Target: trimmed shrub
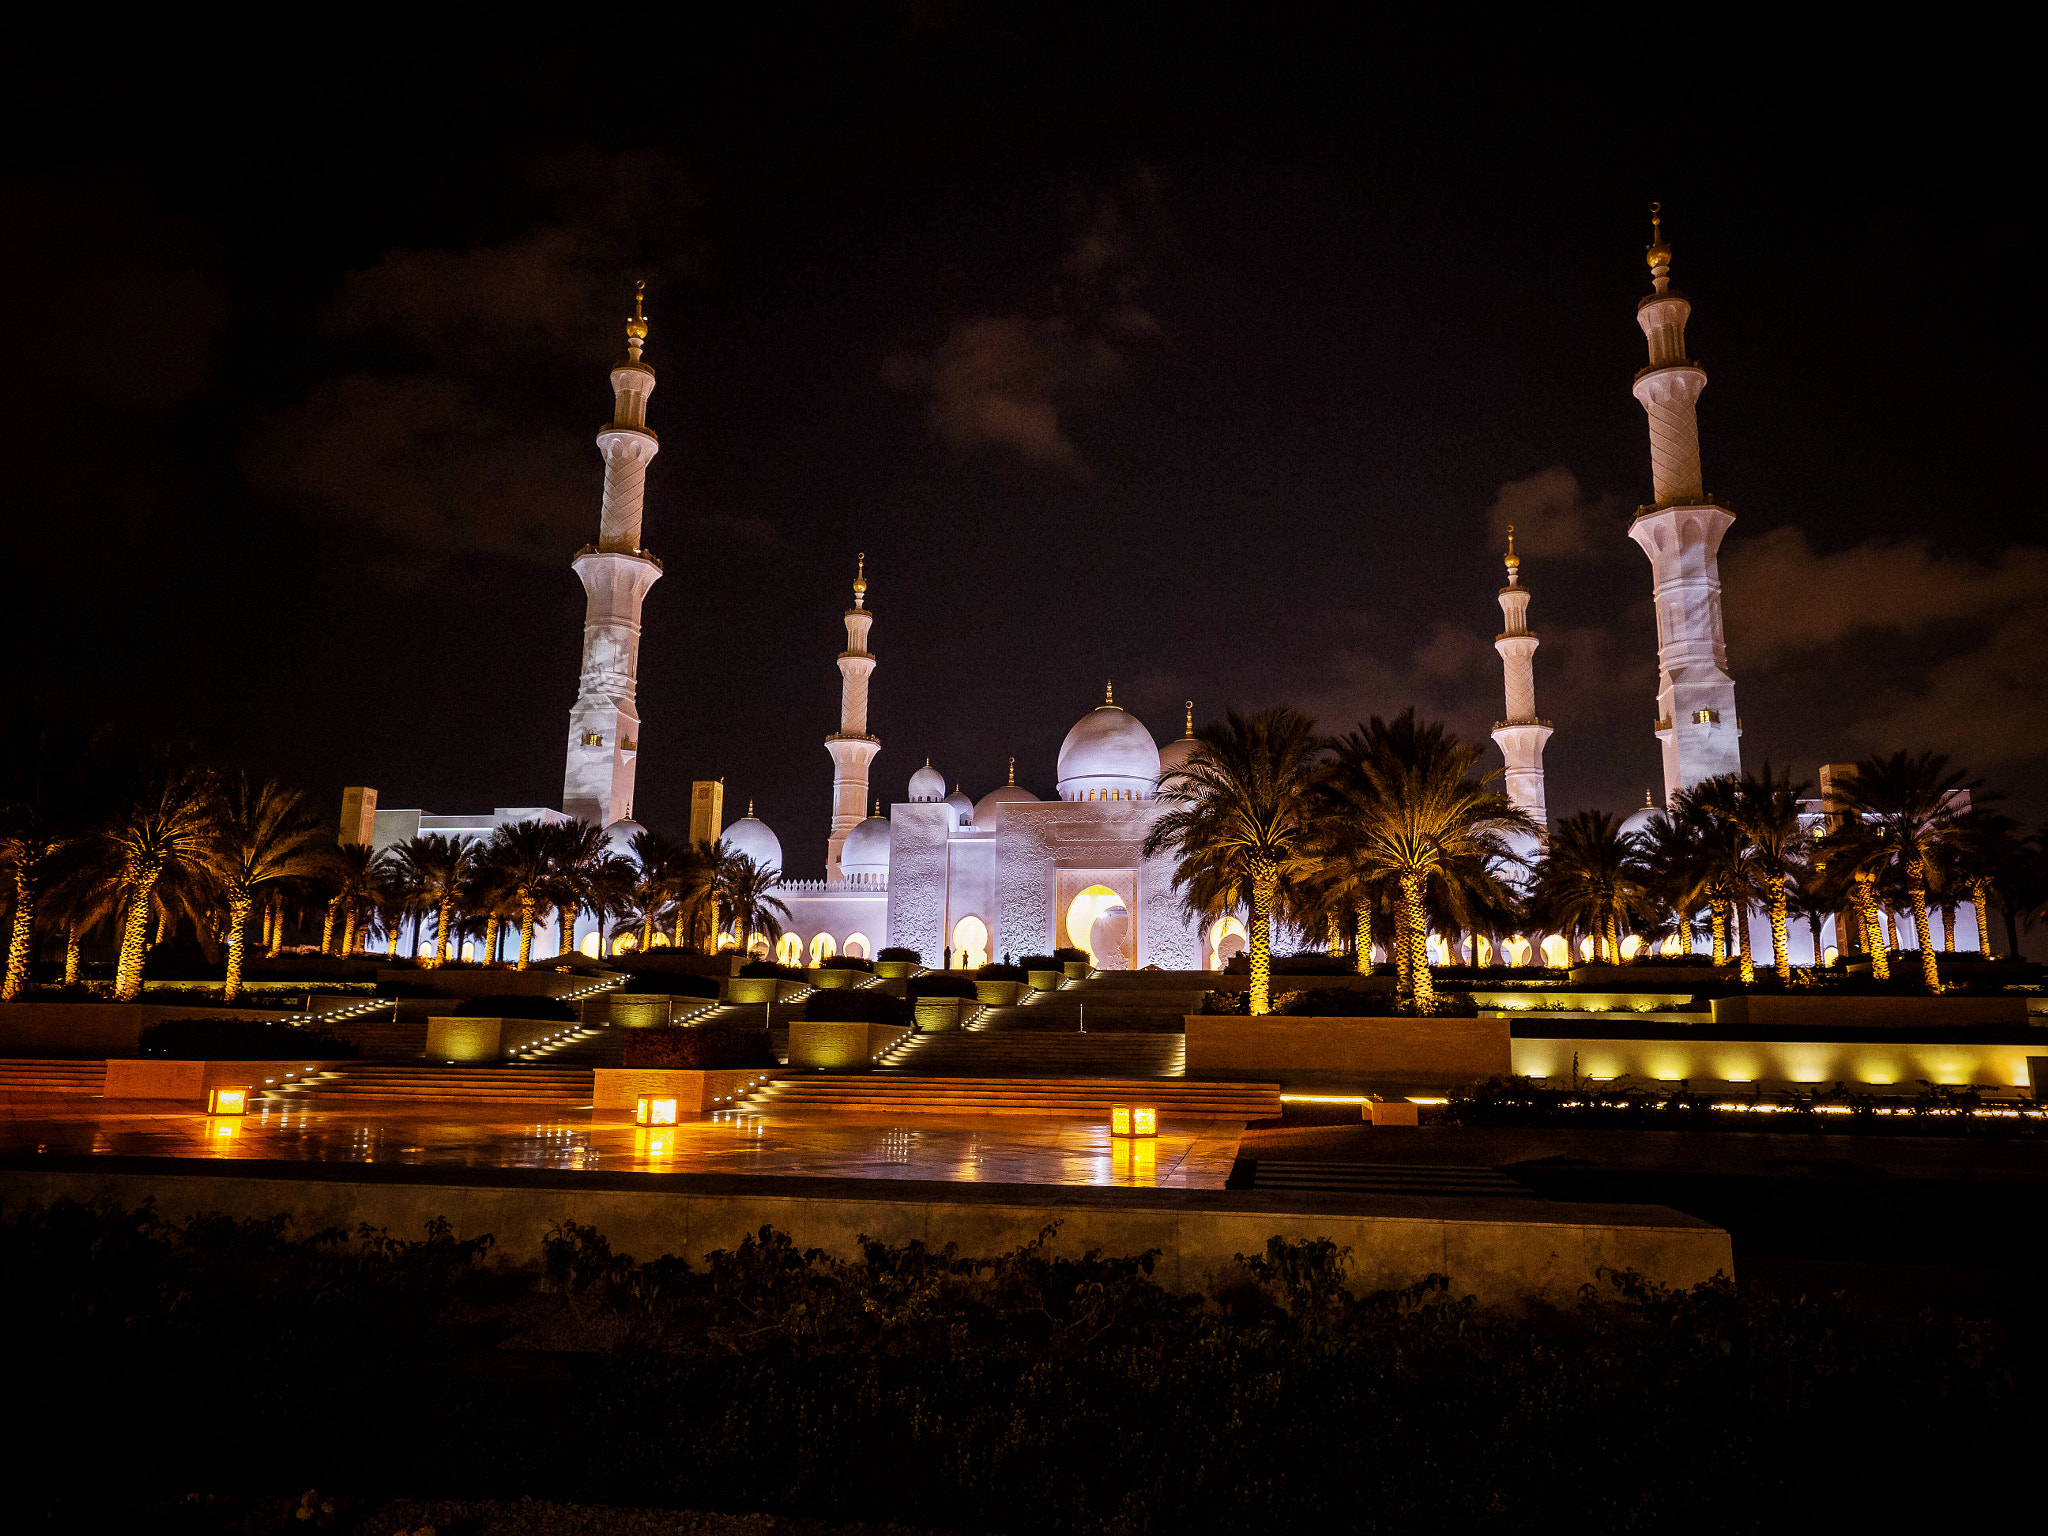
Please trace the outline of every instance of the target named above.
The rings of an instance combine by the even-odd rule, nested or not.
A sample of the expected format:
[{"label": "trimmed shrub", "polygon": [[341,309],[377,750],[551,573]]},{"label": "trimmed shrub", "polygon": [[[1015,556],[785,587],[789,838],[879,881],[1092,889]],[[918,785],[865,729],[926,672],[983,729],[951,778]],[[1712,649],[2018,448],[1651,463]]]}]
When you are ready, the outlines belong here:
[{"label": "trimmed shrub", "polygon": [[991,963],[978,969],[974,974],[976,980],[1024,982],[1028,979],[1026,966]]},{"label": "trimmed shrub", "polygon": [[908,1001],[871,988],[816,991],[801,1004],[803,1020],[814,1022],[848,1022],[910,1027],[913,1016],[912,1006]]},{"label": "trimmed shrub", "polygon": [[743,964],[738,973],[739,977],[750,979],[776,979],[804,981],[808,974],[802,968],[783,965],[772,961],[750,961]]},{"label": "trimmed shrub", "polygon": [[1064,962],[1052,955],[1029,955],[1018,958],[1015,968],[1027,972],[1034,970],[1043,971],[1058,971]]},{"label": "trimmed shrub", "polygon": [[141,1056],[186,1060],[286,1060],[305,1057],[334,1060],[356,1058],[357,1046],[320,1030],[277,1023],[227,1018],[182,1018],[162,1020],[143,1031],[138,1044]]},{"label": "trimmed shrub", "polygon": [[680,1026],[668,1025],[627,1031],[623,1048],[622,1065],[628,1068],[670,1070],[735,1070],[776,1065],[765,1029],[728,1026]]},{"label": "trimmed shrub", "polygon": [[1051,958],[1057,966],[1072,962],[1087,962],[1090,958],[1086,951],[1071,947],[1062,947],[1054,950]]},{"label": "trimmed shrub", "polygon": [[879,951],[875,957],[879,961],[899,961],[922,964],[921,952],[914,949],[899,947],[886,947]]},{"label": "trimmed shrub", "polygon": [[577,1021],[578,1016],[573,1007],[559,999],[545,996],[504,994],[481,996],[464,1000],[455,1011],[458,1016],[569,1022]]},{"label": "trimmed shrub", "polygon": [[907,994],[913,1002],[920,997],[943,997],[973,999],[977,996],[973,980],[966,972],[938,972],[911,979],[906,983]]},{"label": "trimmed shrub", "polygon": [[846,970],[873,973],[873,962],[863,957],[844,955],[836,955],[821,961],[817,969]]},{"label": "trimmed shrub", "polygon": [[[1273,1001],[1273,1014],[1303,1017],[1390,1017],[1403,1015],[1408,1011],[1399,1006],[1394,993],[1350,988],[1315,988],[1277,993]],[[1438,996],[1430,1015],[1450,1017],[1477,1017],[1477,1009],[1468,998],[1453,994]]]}]

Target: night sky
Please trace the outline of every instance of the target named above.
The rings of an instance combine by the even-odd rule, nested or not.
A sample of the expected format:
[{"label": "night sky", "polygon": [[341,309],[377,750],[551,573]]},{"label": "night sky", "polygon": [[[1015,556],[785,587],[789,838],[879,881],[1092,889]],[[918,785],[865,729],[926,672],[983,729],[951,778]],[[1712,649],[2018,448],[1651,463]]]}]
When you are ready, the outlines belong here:
[{"label": "night sky", "polygon": [[645,607],[639,820],[681,832],[691,779],[723,777],[730,815],[755,799],[802,876],[822,870],[843,611],[859,550],[869,555],[878,794],[892,800],[926,757],[977,797],[1005,774],[1050,795],[1059,740],[1108,680],[1163,741],[1182,715],[1292,701],[1334,731],[1410,704],[1478,734],[1499,714],[1499,526],[1517,523],[1530,588],[1552,812],[1638,806],[1658,779],[1648,562],[1624,534],[1650,483],[1644,416],[1632,396],[1650,200],[1660,198],[1708,387],[1700,414],[1707,487],[1739,515],[1721,558],[1746,760],[1795,768],[1901,747],[1945,750],[2041,818],[2048,560],[2041,530],[2036,126],[1989,40],[1949,61],[1939,37],[1804,56],[1774,38],[1766,73],[1711,40],[1556,65],[1569,39],[1480,54],[1255,19],[1213,29],[1184,9],[921,6],[771,14],[753,33],[627,32],[590,11],[519,39],[399,32],[218,45],[192,34],[10,49],[0,167],[7,217],[0,453],[9,542],[9,686],[46,688],[131,740],[171,739],[287,777],[337,809],[343,784],[376,786],[386,807],[558,805],[584,598],[567,560],[597,529],[602,424],[634,279],[647,280],[658,435],[643,538],[666,566]]}]

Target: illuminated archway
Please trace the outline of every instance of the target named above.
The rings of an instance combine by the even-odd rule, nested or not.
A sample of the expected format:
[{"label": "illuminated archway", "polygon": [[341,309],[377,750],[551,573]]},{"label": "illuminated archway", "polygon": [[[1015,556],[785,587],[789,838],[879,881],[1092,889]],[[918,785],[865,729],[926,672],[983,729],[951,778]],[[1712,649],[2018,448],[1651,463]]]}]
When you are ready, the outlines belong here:
[{"label": "illuminated archway", "polygon": [[1426,948],[1429,963],[1433,966],[1447,966],[1452,963],[1448,944],[1442,935],[1433,933],[1427,935]]},{"label": "illuminated archway", "polygon": [[856,932],[848,936],[843,952],[846,956],[858,958],[871,958],[872,944],[865,934]]},{"label": "illuminated archway", "polygon": [[579,951],[587,957],[592,958],[599,958],[602,942],[600,933],[594,930],[585,934],[578,946]]},{"label": "illuminated archway", "polygon": [[1066,928],[1070,943],[1087,954],[1091,966],[1099,965],[1100,961],[1095,951],[1095,926],[1098,919],[1114,912],[1127,912],[1123,898],[1106,885],[1097,884],[1088,886],[1073,898],[1066,915]]},{"label": "illuminated archway", "polygon": [[[776,960],[782,964],[792,966],[801,965],[803,956],[802,942],[796,935],[785,933],[776,943],[774,952]],[[766,941],[764,937],[756,936],[750,950],[766,950]]]},{"label": "illuminated archway", "polygon": [[1659,947],[1662,954],[1668,957],[1675,957],[1686,953],[1683,937],[1677,933],[1667,937]]},{"label": "illuminated archway", "polygon": [[1621,941],[1620,950],[1621,957],[1624,961],[1633,960],[1643,949],[1643,939],[1638,935],[1630,934]]},{"label": "illuminated archway", "polygon": [[1579,954],[1582,961],[1589,962],[1593,960],[1595,951],[1594,940],[1590,937],[1582,937],[1579,946]]},{"label": "illuminated archway", "polygon": [[1568,968],[1570,961],[1570,951],[1566,940],[1560,935],[1552,933],[1544,937],[1541,946],[1544,963],[1547,967],[1557,969]]},{"label": "illuminated archway", "polygon": [[612,946],[613,955],[631,954],[638,946],[638,935],[630,931],[624,931],[615,936]]},{"label": "illuminated archway", "polygon": [[1218,971],[1222,970],[1232,956],[1248,947],[1248,934],[1242,921],[1234,915],[1227,914],[1211,924],[1207,935],[1208,969]]},{"label": "illuminated archway", "polygon": [[1524,936],[1516,934],[1503,941],[1502,950],[1505,963],[1511,966],[1520,967],[1528,964],[1532,949],[1530,941]]},{"label": "illuminated archway", "polygon": [[477,946],[474,941],[465,941],[461,947],[461,960],[467,963],[474,963],[477,958]]},{"label": "illuminated archway", "polygon": [[1490,939],[1484,935],[1478,935],[1473,939],[1474,951],[1473,963],[1478,966],[1491,966],[1494,962],[1494,948]]},{"label": "illuminated archway", "polygon": [[972,914],[960,918],[953,929],[953,965],[957,968],[978,968],[988,963],[989,931],[984,921]]},{"label": "illuminated archway", "polygon": [[654,948],[669,947],[671,942],[669,936],[660,930],[656,930],[652,936],[649,947]]},{"label": "illuminated archway", "polygon": [[837,955],[836,942],[830,933],[820,933],[812,939],[808,949],[809,965],[818,966]]}]

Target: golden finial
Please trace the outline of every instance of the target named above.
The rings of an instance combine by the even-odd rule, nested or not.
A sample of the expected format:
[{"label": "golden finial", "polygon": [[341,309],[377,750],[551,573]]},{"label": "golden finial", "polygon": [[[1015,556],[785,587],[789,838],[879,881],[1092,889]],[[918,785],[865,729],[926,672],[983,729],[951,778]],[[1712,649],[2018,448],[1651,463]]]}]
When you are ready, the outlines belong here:
[{"label": "golden finial", "polygon": [[1105,699],[1105,703],[1103,707],[1114,707],[1113,690],[1113,682],[1106,682]]},{"label": "golden finial", "polygon": [[1514,546],[1514,525],[1507,525],[1507,550],[1504,561],[1504,565],[1507,571],[1510,585],[1518,584],[1518,576],[1520,561]]},{"label": "golden finial", "polygon": [[1653,796],[1653,792],[1646,788],[1645,799],[1645,809],[1654,809]]},{"label": "golden finial", "polygon": [[750,797],[747,817],[750,819],[754,818],[754,802]]},{"label": "golden finial", "polygon": [[864,597],[867,587],[864,576],[864,567],[865,555],[862,551],[858,556],[857,574],[853,589],[855,596],[856,608],[864,608]]},{"label": "golden finial", "polygon": [[879,818],[879,800],[874,800],[872,815]]},{"label": "golden finial", "polygon": [[1652,202],[1650,208],[1652,219],[1652,241],[1646,252],[1647,262],[1653,271],[1659,267],[1669,268],[1671,261],[1671,252],[1664,242],[1661,233],[1661,203]]},{"label": "golden finial", "polygon": [[636,281],[635,314],[626,324],[627,346],[630,361],[637,363],[641,360],[641,352],[650,331],[644,313],[644,280]]},{"label": "golden finial", "polygon": [[1015,786],[1015,758],[1013,756],[1008,759],[1008,782],[1010,786]]},{"label": "golden finial", "polygon": [[1194,735],[1193,722],[1193,701],[1189,700],[1185,702],[1185,725],[1184,736],[1191,739]]}]

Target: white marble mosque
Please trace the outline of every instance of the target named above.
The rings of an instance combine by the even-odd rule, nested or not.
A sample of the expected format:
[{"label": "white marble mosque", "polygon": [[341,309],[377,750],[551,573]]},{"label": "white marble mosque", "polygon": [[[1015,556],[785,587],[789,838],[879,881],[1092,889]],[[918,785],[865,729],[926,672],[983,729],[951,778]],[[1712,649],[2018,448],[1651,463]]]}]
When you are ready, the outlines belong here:
[{"label": "white marble mosque", "polygon": [[[1057,800],[1043,801],[1011,780],[974,800],[927,761],[886,807],[872,794],[871,771],[882,744],[868,729],[873,622],[862,555],[844,619],[839,727],[824,743],[834,767],[823,879],[786,874],[777,893],[792,913],[776,957],[792,964],[901,946],[956,968],[1072,946],[1103,968],[1217,969],[1246,944],[1242,920],[1190,921],[1171,887],[1172,859],[1142,855],[1146,835],[1163,812],[1160,781],[1194,750],[1192,703],[1181,736],[1161,745],[1142,721],[1115,703],[1112,689],[1069,730],[1057,754]],[[1704,491],[1696,409],[1707,375],[1685,352],[1690,303],[1670,287],[1671,256],[1652,208],[1651,291],[1637,306],[1650,360],[1631,386],[1648,417],[1654,502],[1639,508],[1628,533],[1651,560],[1660,667],[1654,730],[1662,760],[1666,798],[1709,777],[1740,770],[1740,725],[1727,663],[1717,554],[1734,515]],[[641,828],[630,818],[639,751],[637,680],[642,601],[662,569],[640,542],[645,473],[659,446],[645,419],[655,373],[640,357],[648,326],[637,299],[624,358],[612,371],[615,417],[596,436],[606,467],[598,540],[571,562],[588,593],[579,692],[571,712],[562,808],[510,807],[464,816],[378,808],[374,789],[345,791],[342,838],[383,848],[425,831],[480,838],[514,821],[585,819],[604,826],[617,851]],[[1530,602],[1510,532],[1501,608],[1505,714],[1491,733],[1503,756],[1503,791],[1541,825],[1548,825],[1542,758],[1553,728],[1537,714]],[[725,845],[779,871],[787,868],[780,838],[750,811],[721,830]],[[1522,964],[1566,964],[1565,941],[1556,935],[1521,938],[1459,958]],[[691,836],[709,835],[724,790],[698,783],[691,799],[713,817]],[[1793,925],[1794,961],[1812,963],[1812,941],[1804,924]],[[1760,913],[1752,936],[1757,954],[1769,956],[1769,932]],[[1634,831],[1662,812],[1646,804],[1623,824]],[[601,944],[595,932],[571,937],[589,954]],[[554,952],[552,933],[535,952]]]}]

